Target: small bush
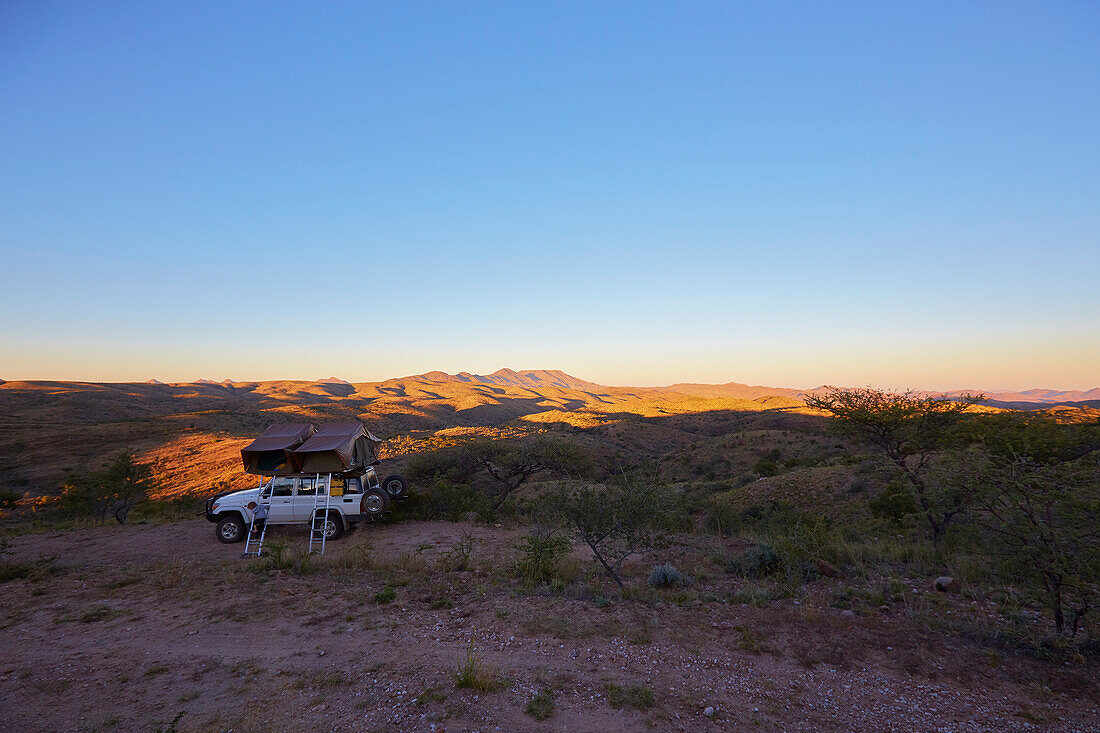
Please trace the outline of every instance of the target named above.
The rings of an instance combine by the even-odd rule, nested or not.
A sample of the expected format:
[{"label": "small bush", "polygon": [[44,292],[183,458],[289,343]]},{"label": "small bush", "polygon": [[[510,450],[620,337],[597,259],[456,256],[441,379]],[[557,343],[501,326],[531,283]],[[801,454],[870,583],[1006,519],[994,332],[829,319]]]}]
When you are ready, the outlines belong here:
[{"label": "small bush", "polygon": [[771,576],[781,569],[783,562],[775,548],[771,544],[757,543],[744,551],[734,564],[734,569],[751,578],[761,578]]},{"label": "small bush", "polygon": [[446,572],[463,571],[469,569],[469,559],[476,541],[475,537],[468,533],[464,533],[448,552],[442,554],[437,563],[438,568]]},{"label": "small bush", "polygon": [[14,508],[22,497],[20,493],[10,489],[0,489],[0,509],[10,509]]},{"label": "small bush", "polygon": [[526,714],[539,721],[546,720],[553,716],[555,705],[550,690],[546,689],[532,697],[528,703],[525,710]]},{"label": "small bush", "polygon": [[399,516],[422,520],[440,520],[461,521],[471,512],[485,522],[496,518],[491,503],[484,493],[467,484],[455,483],[445,478],[437,477],[430,483],[427,491],[412,494],[398,507]]},{"label": "small bush", "polygon": [[606,688],[608,703],[615,708],[631,707],[641,710],[647,710],[653,707],[655,703],[654,693],[649,688],[642,686],[632,686],[628,688],[624,688],[614,683],[608,683]]},{"label": "small bush", "polygon": [[765,458],[758,461],[754,466],[753,471],[762,477],[770,477],[775,476],[778,472],[778,466],[776,461]]},{"label": "small bush", "polygon": [[375,603],[381,605],[391,603],[396,597],[396,591],[392,586],[386,585],[383,589],[374,595],[373,599]]},{"label": "small bush", "polygon": [[917,512],[917,506],[913,493],[898,481],[891,481],[882,492],[870,500],[868,505],[873,515],[886,519],[896,526],[900,526],[904,517]]},{"label": "small bush", "polygon": [[72,475],[62,484],[60,498],[61,509],[73,517],[92,516],[98,521],[103,521],[112,514],[119,524],[124,524],[133,508],[139,503],[146,501],[151,490],[156,487],[151,465],[137,462],[133,453],[128,450],[121,452],[107,469],[82,475]]},{"label": "small bush", "polygon": [[649,585],[658,588],[665,588],[682,587],[691,583],[691,578],[687,577],[676,568],[669,564],[655,566],[649,576]]},{"label": "small bush", "polygon": [[514,574],[526,584],[532,586],[549,582],[559,577],[559,565],[571,548],[569,541],[564,537],[542,531],[536,530],[516,544],[521,556],[514,566]]}]

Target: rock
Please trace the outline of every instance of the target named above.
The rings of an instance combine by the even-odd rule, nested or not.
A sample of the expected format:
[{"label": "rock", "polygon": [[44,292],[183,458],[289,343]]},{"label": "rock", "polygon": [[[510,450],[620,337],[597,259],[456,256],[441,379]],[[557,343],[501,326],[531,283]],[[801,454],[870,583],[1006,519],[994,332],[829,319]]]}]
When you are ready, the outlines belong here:
[{"label": "rock", "polygon": [[941,576],[934,579],[932,586],[935,591],[945,592],[949,592],[953,590],[955,586],[954,578],[949,576]]},{"label": "rock", "polygon": [[705,717],[712,718],[716,715],[715,707],[709,706],[704,709],[703,713]]}]

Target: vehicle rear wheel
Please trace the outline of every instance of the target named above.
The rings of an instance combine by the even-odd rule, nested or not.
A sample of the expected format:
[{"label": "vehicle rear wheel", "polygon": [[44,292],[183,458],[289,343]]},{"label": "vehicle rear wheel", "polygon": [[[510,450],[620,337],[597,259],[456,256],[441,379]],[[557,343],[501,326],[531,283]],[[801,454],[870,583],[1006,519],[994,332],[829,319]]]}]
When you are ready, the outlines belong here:
[{"label": "vehicle rear wheel", "polygon": [[338,539],[344,532],[343,526],[339,516],[336,512],[330,512],[326,518],[323,529],[326,541]]},{"label": "vehicle rear wheel", "polygon": [[237,515],[232,515],[223,518],[218,521],[215,529],[216,535],[220,542],[228,544],[239,542],[244,538],[245,532],[244,522]]},{"label": "vehicle rear wheel", "polygon": [[382,486],[391,498],[399,499],[404,497],[407,489],[407,485],[405,480],[402,476],[394,474],[389,476],[383,481]]},{"label": "vehicle rear wheel", "polygon": [[364,494],[361,503],[361,510],[363,514],[372,518],[378,518],[390,509],[390,500],[388,494],[384,491],[380,489],[369,489]]}]

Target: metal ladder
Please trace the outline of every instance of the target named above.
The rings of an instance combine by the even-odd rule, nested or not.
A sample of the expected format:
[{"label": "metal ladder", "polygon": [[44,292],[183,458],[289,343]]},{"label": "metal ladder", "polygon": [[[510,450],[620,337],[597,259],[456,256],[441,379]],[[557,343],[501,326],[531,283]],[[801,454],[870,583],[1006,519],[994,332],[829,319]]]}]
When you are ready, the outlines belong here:
[{"label": "metal ladder", "polygon": [[[329,515],[331,488],[331,472],[323,483],[320,474],[316,474],[315,481],[316,490],[314,508],[311,521],[310,539],[308,552],[312,554],[316,551],[323,555],[325,550],[326,537],[325,528]],[[315,545],[319,544],[319,550],[315,550]],[[320,494],[324,488],[324,495]]]},{"label": "metal ladder", "polygon": [[255,514],[249,524],[248,531],[246,538],[246,543],[242,557],[258,557],[262,554],[264,540],[266,535],[266,531],[270,523],[271,493],[269,490],[268,496],[264,499],[263,492],[263,488],[261,485],[260,494],[257,500],[258,503],[267,506],[268,510],[267,518],[257,536],[255,525]]}]

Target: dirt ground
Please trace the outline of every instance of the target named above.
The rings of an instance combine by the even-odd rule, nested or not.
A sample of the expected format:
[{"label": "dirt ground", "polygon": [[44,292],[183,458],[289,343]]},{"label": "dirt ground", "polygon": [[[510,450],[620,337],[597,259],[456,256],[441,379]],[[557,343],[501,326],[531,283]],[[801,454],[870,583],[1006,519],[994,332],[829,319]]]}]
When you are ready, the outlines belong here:
[{"label": "dirt ground", "polygon": [[[1095,668],[1065,668],[916,628],[895,611],[871,617],[790,599],[759,607],[719,601],[710,593],[614,600],[526,590],[506,572],[522,529],[444,522],[370,525],[332,543],[317,568],[251,571],[239,545],[221,545],[203,519],[174,524],[77,529],[14,537],[11,556],[24,562],[55,555],[56,574],[0,583],[0,729],[10,731],[71,730],[598,731],[664,730],[909,731],[1100,730],[1100,699]],[[468,655],[499,678],[500,688],[486,693],[456,687],[455,671]],[[552,716],[539,722],[525,711],[531,698],[545,689],[554,701]],[[305,532],[277,530],[271,539],[301,550],[308,541]],[[448,565],[464,542],[473,548],[468,561]],[[653,701],[630,693],[631,688],[652,691]]]}]

